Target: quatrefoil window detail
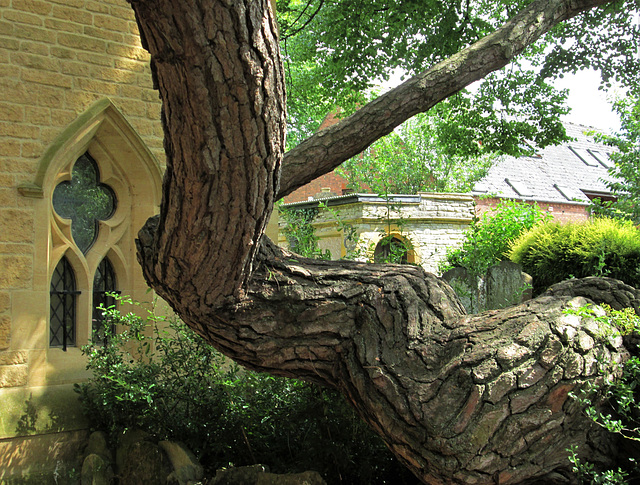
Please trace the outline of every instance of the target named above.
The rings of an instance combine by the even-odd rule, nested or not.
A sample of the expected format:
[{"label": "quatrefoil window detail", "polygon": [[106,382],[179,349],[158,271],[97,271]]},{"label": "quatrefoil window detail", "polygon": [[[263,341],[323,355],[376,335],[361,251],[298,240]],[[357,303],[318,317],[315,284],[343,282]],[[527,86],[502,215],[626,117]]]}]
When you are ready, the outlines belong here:
[{"label": "quatrefoil window detail", "polygon": [[75,162],[72,172],[71,180],[62,182],[56,187],[53,193],[53,206],[58,215],[67,219],[71,219],[71,233],[75,243],[84,254],[89,250],[97,238],[99,227],[99,221],[107,220],[113,216],[116,208],[116,198],[112,188],[100,182],[99,170],[96,161],[86,152]]}]

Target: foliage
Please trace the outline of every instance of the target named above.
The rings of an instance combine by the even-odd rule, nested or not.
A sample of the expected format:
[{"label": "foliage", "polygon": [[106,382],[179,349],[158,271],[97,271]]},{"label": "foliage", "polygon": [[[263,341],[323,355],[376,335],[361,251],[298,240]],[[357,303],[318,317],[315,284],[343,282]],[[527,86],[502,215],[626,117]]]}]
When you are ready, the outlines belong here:
[{"label": "foliage", "polygon": [[503,200],[494,208],[484,213],[480,219],[474,219],[466,235],[461,247],[448,251],[446,258],[440,268],[441,273],[455,267],[461,267],[465,268],[474,275],[482,275],[492,266],[502,260],[507,259],[512,243],[525,231],[532,228],[538,224],[549,220],[550,215],[542,212],[540,208],[536,205],[507,200]]},{"label": "foliage", "polygon": [[[623,364],[601,360],[599,364],[606,376],[602,385],[582,390],[579,395],[570,394],[584,409],[585,414],[597,424],[627,440],[640,442],[640,358],[637,344],[640,333],[640,318],[631,307],[616,311],[606,304],[599,307],[586,306],[573,310],[565,310],[570,314],[574,314],[593,320],[599,328],[600,336],[608,339],[627,338],[629,343],[628,347],[633,355]],[[578,456],[576,447],[571,447],[569,458],[577,477],[582,483],[595,484],[622,484],[627,483],[632,474],[639,474],[638,464],[635,458],[622,456],[617,457],[620,466],[614,470],[600,470],[592,463],[582,460]]]},{"label": "foliage", "polygon": [[[111,308],[105,309],[105,330],[109,337],[105,345],[90,345],[84,348],[92,375],[88,382],[76,387],[88,416],[95,427],[109,431],[113,439],[127,428],[142,428],[158,438],[185,442],[209,470],[232,464],[238,466],[258,463],[266,464],[276,473],[318,470],[329,483],[369,484],[374,483],[415,484],[416,480],[391,454],[382,441],[362,421],[337,392],[301,382],[247,371],[227,360],[177,319],[156,316],[151,309],[143,317]],[[136,304],[128,299],[119,298],[120,303]],[[111,322],[117,324],[118,332],[112,332]],[[138,306],[140,312],[147,311]]]},{"label": "foliage", "polygon": [[332,259],[329,250],[322,251],[317,244],[319,239],[316,235],[312,223],[319,211],[318,207],[304,208],[287,208],[280,206],[279,213],[285,223],[283,231],[290,249],[300,255],[305,257],[317,259]]},{"label": "foliage", "polygon": [[[443,2],[439,0],[414,0],[392,3],[381,0],[276,0],[288,86],[288,111],[290,119],[290,144],[295,145],[315,131],[324,116],[338,107],[347,115],[364,102],[364,95],[378,83],[387,80],[394,70],[400,70],[410,76],[438,63],[487,35],[531,2],[527,0],[480,0],[472,2]],[[621,0],[587,12],[561,24],[537,41],[516,61],[480,82],[477,89],[462,91],[445,103],[448,114],[436,114],[443,121],[437,135],[439,144],[458,154],[479,154],[477,141],[482,140],[484,149],[518,155],[526,140],[541,147],[567,138],[558,119],[565,111],[566,92],[556,91],[549,81],[566,73],[591,68],[600,71],[605,85],[615,80],[622,85],[636,87],[639,60],[636,55],[640,42],[639,27],[632,12],[638,10],[638,0]]]},{"label": "foliage", "polygon": [[351,187],[358,191],[366,190],[381,194],[416,194],[421,191],[430,192],[465,192],[470,190],[475,182],[482,178],[495,160],[495,156],[483,155],[464,157],[448,152],[446,146],[440,144],[438,133],[441,123],[439,117],[427,114],[419,114],[406,122],[395,132],[377,141],[362,154],[343,163],[337,171],[347,179]]},{"label": "foliage", "polygon": [[609,470],[599,471],[594,464],[580,459],[577,454],[577,447],[571,447],[569,450],[569,460],[572,465],[572,470],[580,484],[591,485],[623,485],[628,483],[629,474],[630,473],[618,467],[616,470]]},{"label": "foliage", "polygon": [[510,256],[513,261],[522,265],[524,271],[532,276],[534,284],[534,293],[538,294],[554,283],[574,277],[579,278],[589,276],[607,276],[621,280],[635,287],[640,287],[640,231],[629,222],[604,218],[594,218],[585,222],[562,224],[551,222],[538,225],[523,235],[514,243]]},{"label": "foliage", "polygon": [[600,139],[611,145],[616,147],[618,151],[612,153],[611,158],[615,164],[609,171],[613,181],[605,182],[617,200],[604,202],[599,199],[595,200],[591,207],[592,213],[630,220],[636,224],[640,224],[640,169],[640,97],[634,100],[630,99],[619,100],[616,104],[617,111],[621,116],[621,133],[611,136],[602,135]]}]

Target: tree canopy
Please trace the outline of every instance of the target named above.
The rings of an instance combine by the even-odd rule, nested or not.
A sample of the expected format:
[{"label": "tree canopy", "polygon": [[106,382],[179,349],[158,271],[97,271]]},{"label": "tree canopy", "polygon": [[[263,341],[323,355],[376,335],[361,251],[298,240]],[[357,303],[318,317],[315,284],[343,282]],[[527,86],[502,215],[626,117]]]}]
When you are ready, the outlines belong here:
[{"label": "tree canopy", "polygon": [[347,179],[351,188],[358,191],[371,191],[378,194],[415,194],[419,192],[466,192],[471,190],[474,184],[485,175],[498,156],[492,153],[469,156],[457,154],[442,144],[438,137],[438,131],[441,119],[438,113],[430,115],[421,113],[406,122],[397,130],[378,140],[362,153],[345,162],[336,170]]},{"label": "tree canopy", "polygon": [[[278,0],[277,5],[288,89],[289,145],[294,146],[314,132],[325,115],[339,106],[349,115],[370,96],[372,88],[388,78],[396,68],[410,77],[444,60],[496,30],[503,23],[532,2],[528,1],[484,0],[422,0],[391,3],[379,0]],[[555,78],[589,68],[601,71],[604,88],[613,81],[635,89],[638,72],[639,27],[632,14],[638,7],[638,1],[608,2],[602,9],[594,9],[555,26],[499,70],[486,76],[471,91],[463,89],[436,107],[440,123],[436,134],[439,144],[454,152],[467,156],[479,154],[478,140],[482,140],[481,151],[496,151],[513,155],[521,154],[524,140],[541,147],[565,140],[565,134],[557,118],[566,112],[566,92],[555,89],[551,83]]]}]

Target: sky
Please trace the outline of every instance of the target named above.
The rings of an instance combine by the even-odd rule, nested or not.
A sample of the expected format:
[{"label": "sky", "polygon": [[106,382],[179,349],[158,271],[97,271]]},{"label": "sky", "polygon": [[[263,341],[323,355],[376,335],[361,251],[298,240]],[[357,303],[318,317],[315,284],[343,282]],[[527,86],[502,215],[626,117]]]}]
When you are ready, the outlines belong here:
[{"label": "sky", "polygon": [[554,83],[557,87],[569,89],[569,96],[567,102],[572,109],[570,113],[563,118],[566,121],[599,129],[605,132],[614,132],[620,129],[619,116],[612,111],[612,106],[608,99],[611,95],[599,90],[599,74],[594,71],[582,71],[574,75],[568,75]]}]

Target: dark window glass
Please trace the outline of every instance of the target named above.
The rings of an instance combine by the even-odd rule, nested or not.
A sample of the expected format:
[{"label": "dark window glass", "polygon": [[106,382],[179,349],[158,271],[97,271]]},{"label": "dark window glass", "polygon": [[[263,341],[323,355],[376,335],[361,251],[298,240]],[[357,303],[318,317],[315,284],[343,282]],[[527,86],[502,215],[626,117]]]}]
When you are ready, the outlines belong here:
[{"label": "dark window glass", "polygon": [[65,352],[68,346],[75,346],[76,314],[76,301],[77,295],[81,293],[76,290],[75,276],[72,268],[66,257],[63,257],[58,264],[55,269],[52,277],[50,291],[50,347],[61,347]]},{"label": "dark window glass", "polygon": [[71,219],[71,230],[74,241],[82,252],[86,253],[96,240],[98,233],[98,220],[108,220],[115,212],[116,204],[115,193],[106,185],[101,183],[97,164],[89,154],[85,153],[74,164],[71,180],[60,183],[55,189],[53,195],[53,206],[56,212],[63,218]]},{"label": "dark window glass", "polygon": [[93,317],[92,321],[93,341],[104,343],[106,338],[104,324],[105,317],[103,311],[100,307],[107,308],[116,304],[116,298],[111,294],[116,292],[116,278],[114,269],[108,258],[104,258],[99,265],[95,274],[93,286]]}]

